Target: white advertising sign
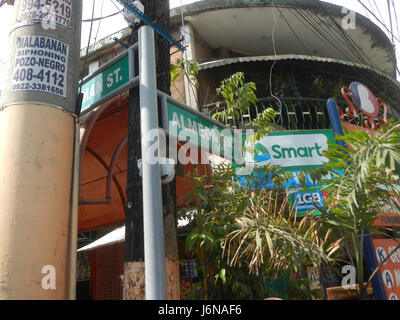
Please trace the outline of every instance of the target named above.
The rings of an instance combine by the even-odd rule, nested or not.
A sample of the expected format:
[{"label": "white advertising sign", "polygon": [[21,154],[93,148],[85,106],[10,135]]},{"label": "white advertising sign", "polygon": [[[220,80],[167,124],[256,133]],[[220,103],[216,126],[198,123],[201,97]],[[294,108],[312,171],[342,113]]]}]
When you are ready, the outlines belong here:
[{"label": "white advertising sign", "polygon": [[50,93],[64,97],[66,97],[68,61],[69,51],[69,45],[49,37],[35,36],[30,36],[26,37],[17,37],[15,61],[14,60],[11,88],[11,91],[19,91],[30,90]]},{"label": "white advertising sign", "polygon": [[266,136],[255,143],[255,153],[249,152],[246,153],[246,162],[254,162],[255,167],[261,167],[270,163],[282,167],[320,166],[329,161],[326,157],[323,156],[323,151],[328,149],[328,139],[327,135],[322,133],[308,134],[300,134],[296,134],[280,136]]},{"label": "white advertising sign", "polygon": [[38,22],[42,22],[42,25],[51,24],[53,23],[64,27],[70,29],[71,27],[72,4],[72,0],[21,0],[18,17],[18,21],[22,23],[23,25],[26,24]]}]

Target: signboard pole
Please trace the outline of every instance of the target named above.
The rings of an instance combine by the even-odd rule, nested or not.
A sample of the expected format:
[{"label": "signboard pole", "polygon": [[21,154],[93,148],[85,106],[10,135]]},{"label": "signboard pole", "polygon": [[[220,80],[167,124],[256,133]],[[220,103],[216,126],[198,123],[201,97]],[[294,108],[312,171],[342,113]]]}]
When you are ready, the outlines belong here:
[{"label": "signboard pole", "polygon": [[[372,241],[372,239],[369,231],[367,229],[364,239],[364,246],[365,260],[368,270],[368,275],[371,275],[378,266],[378,261],[377,263],[376,255]],[[382,279],[380,276],[380,272],[377,272],[374,276],[371,281],[374,293],[375,299],[378,300],[387,300]]]},{"label": "signboard pole", "polygon": [[1,96],[0,115],[0,201],[1,205],[0,226],[0,300],[59,300],[75,298],[76,239],[77,233],[77,169],[76,140],[79,136],[78,119],[76,115],[79,73],[82,0],[63,1],[62,7],[55,8],[56,1],[39,0],[35,1],[16,0],[15,5],[15,17],[12,30],[9,36],[10,62],[7,82]]},{"label": "signboard pole", "polygon": [[162,201],[160,166],[158,162],[151,164],[149,149],[154,142],[147,138],[148,133],[152,130],[158,129],[157,95],[154,32],[150,26],[142,26],[139,30],[139,79],[141,132],[142,158],[143,217],[145,262],[145,279],[146,289],[145,291],[147,300],[166,300],[166,280],[165,257]]},{"label": "signboard pole", "polygon": [[[343,129],[341,121],[338,110],[338,107],[334,99],[328,99],[327,106],[329,116],[332,127],[334,133],[339,135],[343,135]],[[346,144],[343,142],[345,141],[337,140],[336,143],[346,148]]]}]

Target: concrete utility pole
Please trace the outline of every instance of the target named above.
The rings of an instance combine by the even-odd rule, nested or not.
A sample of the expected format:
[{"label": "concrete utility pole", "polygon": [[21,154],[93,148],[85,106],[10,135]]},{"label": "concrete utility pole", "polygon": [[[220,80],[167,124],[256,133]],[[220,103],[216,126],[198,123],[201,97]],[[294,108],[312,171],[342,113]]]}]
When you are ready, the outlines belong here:
[{"label": "concrete utility pole", "polygon": [[76,169],[78,156],[76,139],[78,132],[76,111],[79,75],[80,43],[82,7],[82,0],[34,1],[16,0],[14,26],[9,38],[10,56],[10,64],[7,84],[2,96],[0,109],[0,299],[73,299],[75,295],[75,281],[77,220]]},{"label": "concrete utility pole", "polygon": [[[124,280],[124,300],[130,300],[145,299],[144,245],[143,226],[143,201],[142,182],[137,165],[137,160],[141,159],[140,124],[139,97],[138,88],[133,88],[129,95],[130,102],[128,136],[128,160],[127,183],[127,203],[125,208],[126,220]],[[179,261],[176,232],[176,201],[175,191],[176,185],[174,181],[162,187],[164,210],[164,235],[167,299],[180,299],[179,275]],[[155,34],[157,78],[157,88],[170,95],[170,44],[159,35]],[[160,1],[142,0],[144,7],[144,13],[164,29],[169,30],[169,0]],[[130,45],[138,41],[138,26],[134,26],[130,41]]]}]

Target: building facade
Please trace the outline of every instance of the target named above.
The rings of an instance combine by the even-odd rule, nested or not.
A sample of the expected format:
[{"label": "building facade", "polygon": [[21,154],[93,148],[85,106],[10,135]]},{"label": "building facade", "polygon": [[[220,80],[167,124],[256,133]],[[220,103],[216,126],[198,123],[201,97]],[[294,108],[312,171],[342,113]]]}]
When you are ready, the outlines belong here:
[{"label": "building facade", "polygon": [[374,24],[362,15],[356,14],[335,5],[315,0],[295,1],[288,0],[276,1],[261,0],[247,1],[220,1],[201,1],[178,8],[173,9],[171,13],[173,28],[181,30],[187,49],[185,53],[187,59],[192,59],[200,63],[199,81],[200,87],[194,103],[189,96],[185,103],[193,104],[200,110],[209,114],[215,113],[215,103],[218,99],[215,92],[221,81],[235,72],[244,72],[245,80],[254,82],[257,86],[257,96],[260,102],[254,110],[250,110],[250,117],[256,116],[258,110],[270,105],[280,114],[278,124],[285,129],[316,129],[329,128],[330,124],[326,112],[326,99],[335,98],[342,102],[340,89],[354,81],[363,83],[372,90],[376,96],[384,99],[388,105],[389,115],[399,120],[399,83],[396,79],[396,60],[394,48],[387,36]]},{"label": "building facade", "polygon": [[[215,93],[222,80],[237,72],[244,72],[245,81],[253,81],[257,87],[258,103],[238,120],[228,119],[231,125],[241,127],[265,108],[272,107],[278,114],[274,125],[281,130],[331,129],[326,104],[328,98],[334,98],[344,110],[347,105],[340,93],[341,88],[355,81],[363,83],[377,96],[385,100],[388,106],[388,117],[400,118],[400,84],[396,79],[396,61],[394,48],[387,36],[367,18],[357,14],[348,21],[350,12],[344,13],[343,8],[316,0],[297,1],[293,0],[205,0],[171,10],[171,27],[169,32],[185,46],[184,54],[171,46],[171,62],[176,63],[180,59],[197,61],[199,65],[198,87],[186,76],[181,77],[171,85],[171,96],[208,115],[212,115],[217,111],[216,104],[220,99]],[[103,104],[101,113],[96,113],[96,109],[81,116],[81,185],[78,227],[82,240],[94,240],[105,232],[123,224],[125,220],[124,214],[127,161],[126,139],[128,127],[128,91]],[[81,69],[83,78],[127,48],[120,44],[127,41],[131,31],[129,27],[81,51]],[[184,178],[194,173],[195,165],[188,164],[177,175],[177,205],[183,205],[186,194],[193,188],[190,179]],[[119,298],[121,281],[120,277],[116,276],[110,280],[109,288],[113,288],[113,295],[98,293],[97,297]],[[123,274],[120,256],[113,268],[112,274]],[[92,257],[95,261],[95,270],[111,269],[99,267],[100,254],[97,250]],[[92,274],[91,279],[107,288],[101,280],[104,275]],[[87,239],[89,234],[103,229],[92,239]],[[105,252],[115,250],[104,249],[101,253],[108,262]],[[358,119],[345,119],[357,124]]]}]

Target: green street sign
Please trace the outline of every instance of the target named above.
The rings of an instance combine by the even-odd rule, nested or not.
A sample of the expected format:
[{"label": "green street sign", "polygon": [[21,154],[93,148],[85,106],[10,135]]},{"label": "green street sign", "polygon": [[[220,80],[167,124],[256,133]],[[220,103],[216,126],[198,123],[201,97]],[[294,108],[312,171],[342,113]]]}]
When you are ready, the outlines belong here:
[{"label": "green street sign", "polygon": [[[178,140],[190,141],[194,145],[203,149],[211,153],[217,154],[223,157],[230,159],[232,156],[232,149],[233,143],[231,131],[213,119],[193,109],[182,104],[167,102],[167,112],[165,115],[169,122],[162,127],[167,128],[168,134],[178,137]],[[227,146],[224,155],[224,146]]]},{"label": "green street sign", "polygon": [[129,55],[127,55],[121,59],[104,70],[88,81],[82,85],[82,90],[80,91],[84,94],[82,103],[81,112],[85,111],[87,109],[103,98],[110,94],[129,82]]}]

